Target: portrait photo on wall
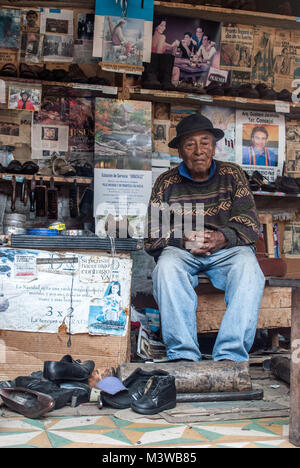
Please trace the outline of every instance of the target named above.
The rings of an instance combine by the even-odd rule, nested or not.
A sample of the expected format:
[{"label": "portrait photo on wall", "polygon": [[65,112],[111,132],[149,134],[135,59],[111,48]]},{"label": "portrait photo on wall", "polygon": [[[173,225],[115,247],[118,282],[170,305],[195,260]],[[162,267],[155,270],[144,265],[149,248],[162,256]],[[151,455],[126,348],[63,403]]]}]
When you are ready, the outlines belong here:
[{"label": "portrait photo on wall", "polygon": [[9,87],[9,91],[8,106],[9,109],[23,110],[34,111],[39,111],[41,103],[41,88],[20,88],[15,86],[13,87]]},{"label": "portrait photo on wall", "polygon": [[242,165],[244,169],[250,176],[256,169],[270,181],[274,181],[277,176],[282,174],[283,167],[285,160],[286,145],[285,128],[285,118],[283,114],[278,114],[270,112],[247,111],[237,110],[236,113],[236,163]]},{"label": "portrait photo on wall", "polygon": [[48,140],[57,141],[58,139],[58,128],[56,127],[42,127],[42,140]]},{"label": "portrait photo on wall", "polygon": [[21,30],[24,32],[39,32],[40,28],[40,11],[36,9],[29,9],[27,10],[22,10],[21,15]]},{"label": "portrait photo on wall", "polygon": [[194,19],[174,17],[154,17],[153,27],[152,48],[152,53],[171,54],[175,57],[172,77],[172,81],[175,85],[181,81],[190,79],[196,82],[205,84],[210,67],[219,69],[220,57],[221,24],[216,22],[198,19]]}]

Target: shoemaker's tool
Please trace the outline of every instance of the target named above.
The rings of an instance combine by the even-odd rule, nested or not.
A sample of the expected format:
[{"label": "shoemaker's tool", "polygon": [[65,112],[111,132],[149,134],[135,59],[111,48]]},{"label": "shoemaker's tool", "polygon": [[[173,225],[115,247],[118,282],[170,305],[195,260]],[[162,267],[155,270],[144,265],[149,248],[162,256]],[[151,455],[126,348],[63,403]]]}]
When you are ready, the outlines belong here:
[{"label": "shoemaker's tool", "polygon": [[73,184],[71,187],[69,191],[69,201],[70,217],[73,218],[77,218],[79,215],[79,192],[77,182],[75,178]]},{"label": "shoemaker's tool", "polygon": [[13,175],[11,179],[12,185],[12,192],[11,207],[11,211],[13,212],[15,211],[16,195],[16,177]]},{"label": "shoemaker's tool", "polygon": [[24,189],[24,197],[23,201],[25,207],[26,206],[28,201],[29,190],[28,186],[28,182],[26,179]]},{"label": "shoemaker's tool", "polygon": [[36,187],[36,191],[35,189],[36,195],[36,216],[39,217],[45,217],[47,212],[46,201],[46,185],[43,184],[43,179],[44,178],[40,177],[38,186],[37,184]]},{"label": "shoemaker's tool", "polygon": [[22,181],[21,189],[20,198],[20,202],[24,202],[25,190],[27,184],[26,177],[24,177]]},{"label": "shoemaker's tool", "polygon": [[34,212],[35,210],[35,200],[36,202],[35,196],[36,182],[34,174],[30,182],[30,191],[29,195],[30,201],[30,212]]},{"label": "shoemaker's tool", "polygon": [[57,219],[58,217],[58,191],[56,187],[54,187],[54,179],[52,176],[50,179],[50,185],[48,189],[47,187],[46,194],[46,199],[47,213],[48,219]]}]

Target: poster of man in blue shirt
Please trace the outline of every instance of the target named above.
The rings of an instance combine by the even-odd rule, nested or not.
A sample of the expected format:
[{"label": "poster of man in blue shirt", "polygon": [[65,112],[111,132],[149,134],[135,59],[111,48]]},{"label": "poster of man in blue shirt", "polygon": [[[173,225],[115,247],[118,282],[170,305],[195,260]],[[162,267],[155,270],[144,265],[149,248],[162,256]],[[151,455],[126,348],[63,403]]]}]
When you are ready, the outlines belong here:
[{"label": "poster of man in blue shirt", "polygon": [[249,146],[243,146],[243,164],[247,165],[260,166],[278,166],[278,148],[273,148],[271,149],[268,147],[269,133],[265,126],[257,126],[252,129],[251,135],[251,141]]}]

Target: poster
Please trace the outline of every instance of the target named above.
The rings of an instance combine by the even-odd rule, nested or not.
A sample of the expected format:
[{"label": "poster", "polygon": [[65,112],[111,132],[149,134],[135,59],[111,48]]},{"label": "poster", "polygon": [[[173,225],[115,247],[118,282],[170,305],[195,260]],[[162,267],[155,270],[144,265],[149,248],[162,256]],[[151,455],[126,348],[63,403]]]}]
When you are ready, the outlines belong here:
[{"label": "poster", "polygon": [[168,145],[169,141],[170,121],[168,120],[162,120],[154,119],[153,124],[153,140],[154,152],[163,152],[168,153],[169,148]]},{"label": "poster", "polygon": [[299,257],[300,255],[300,224],[298,223],[293,223],[291,224],[286,224],[285,227],[284,231],[283,248],[282,254],[287,257]]},{"label": "poster", "polygon": [[274,79],[273,74],[274,47],[275,33],[275,29],[261,26],[254,27],[253,44],[252,64],[252,68],[251,79],[252,83],[265,83],[268,87],[272,87]]},{"label": "poster", "polygon": [[220,59],[220,68],[227,70],[251,71],[251,66],[253,50],[253,43],[254,27],[243,25],[237,25],[235,26],[222,26]]},{"label": "poster", "polygon": [[175,58],[172,76],[172,81],[175,85],[181,81],[190,79],[197,83],[204,86],[206,82],[210,67],[219,69],[220,53],[220,44],[221,28],[220,23],[198,19],[194,19],[174,17],[169,17],[165,18],[157,17],[154,20],[152,42],[152,52],[161,53],[173,54]]},{"label": "poster", "polygon": [[69,99],[62,97],[43,97],[42,103],[39,112],[34,112],[34,123],[42,125],[68,125],[69,121]]},{"label": "poster", "polygon": [[48,159],[52,157],[54,152],[56,153],[61,151],[68,152],[68,145],[69,127],[60,125],[43,125],[35,124],[32,128],[32,159]]},{"label": "poster", "polygon": [[21,11],[21,31],[24,32],[29,33],[27,32],[39,33],[40,29],[40,10],[38,9],[27,9]]},{"label": "poster", "polygon": [[31,146],[31,136],[32,114],[25,111],[5,110],[0,110],[0,145],[6,145],[13,146],[21,144],[26,145],[29,147]]},{"label": "poster", "polygon": [[34,250],[8,249],[3,248],[1,254],[0,263],[1,267],[0,280],[0,327],[4,330],[10,330],[45,333],[57,333],[60,326],[65,324],[70,334],[85,333],[124,336],[128,325],[128,316],[130,304],[130,290],[132,261],[128,258],[114,257],[104,254],[97,256],[58,253]]},{"label": "poster", "polygon": [[29,33],[23,33],[21,37],[21,44],[20,59],[22,62],[33,63],[38,63],[41,61],[42,53],[42,48],[43,38],[40,34],[31,32]]},{"label": "poster", "polygon": [[221,140],[217,142],[216,147],[215,159],[227,162],[235,162],[235,124],[236,126],[235,117],[235,109],[231,108],[220,107],[210,106],[201,106],[201,114],[210,119],[214,127],[218,128],[223,130],[226,136]]},{"label": "poster", "polygon": [[274,49],[273,71],[274,81],[274,87],[275,91],[280,91],[283,89],[287,89],[293,92],[292,83],[294,79],[295,69],[297,61],[297,57],[300,57],[300,45],[296,40],[292,31],[288,30],[276,30]]},{"label": "poster", "polygon": [[74,63],[99,63],[99,58],[93,56],[93,47],[94,25],[95,15],[91,13],[77,13],[75,21],[74,48]]},{"label": "poster", "polygon": [[18,83],[11,83],[9,87],[8,102],[8,109],[24,110],[31,111],[38,111],[40,108],[41,102],[42,86],[38,85],[33,85],[31,86]]},{"label": "poster", "polygon": [[48,33],[69,35],[73,36],[73,10],[68,10],[52,9],[46,8],[41,10],[40,23],[40,30],[41,34],[50,34]]},{"label": "poster", "polygon": [[140,238],[144,238],[144,226],[147,209],[151,193],[152,181],[152,175],[151,171],[140,171],[100,169],[94,169],[94,205],[95,227],[96,236],[107,237],[106,225],[109,215],[118,220],[127,220],[124,227],[125,232],[120,233],[119,237],[127,237],[128,232],[131,237]]},{"label": "poster", "polygon": [[95,134],[94,129],[94,123],[95,119],[94,114],[94,98],[79,98],[69,99],[69,147],[71,152],[78,152],[82,151],[87,152],[94,152],[94,138]]},{"label": "poster", "polygon": [[236,163],[242,166],[245,171],[250,175],[257,170],[270,181],[274,181],[278,175],[282,175],[283,165],[285,161],[285,119],[284,115],[273,113],[254,111],[248,111],[236,110]]},{"label": "poster", "polygon": [[212,81],[217,82],[221,84],[223,84],[227,83],[228,79],[229,71],[217,69],[217,68],[210,67],[210,68],[205,85],[205,86],[209,86],[209,85]]},{"label": "poster", "polygon": [[151,132],[152,123],[151,116],[151,102],[125,101],[100,98],[95,98],[95,168],[102,168],[128,169],[139,170],[151,170],[152,143]]},{"label": "poster", "polygon": [[10,9],[0,9],[0,48],[19,48],[20,38],[20,10]]},{"label": "poster", "polygon": [[123,14],[120,2],[112,2],[109,0],[97,0],[95,8],[95,18],[94,37],[93,56],[103,58],[102,68],[108,69],[125,68],[132,73],[142,73],[142,62],[150,62],[151,58],[151,36],[153,16],[153,0],[133,0],[127,3],[127,8],[126,15]]},{"label": "poster", "polygon": [[45,35],[43,41],[43,55],[44,61],[57,62],[73,62],[73,49],[74,45],[73,36],[69,35]]},{"label": "poster", "polygon": [[286,175],[290,177],[300,177],[300,133],[299,122],[295,120],[286,122]]}]

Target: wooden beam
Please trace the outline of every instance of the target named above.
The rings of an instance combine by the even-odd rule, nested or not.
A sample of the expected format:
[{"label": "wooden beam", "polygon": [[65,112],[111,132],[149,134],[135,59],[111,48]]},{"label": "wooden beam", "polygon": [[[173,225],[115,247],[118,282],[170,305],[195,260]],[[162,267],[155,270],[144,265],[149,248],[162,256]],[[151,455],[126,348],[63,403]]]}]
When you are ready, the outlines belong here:
[{"label": "wooden beam", "polygon": [[289,440],[294,445],[300,447],[300,287],[297,288],[293,288],[292,295],[292,316],[291,339],[292,356],[291,361],[291,372],[290,395],[290,421]]}]

